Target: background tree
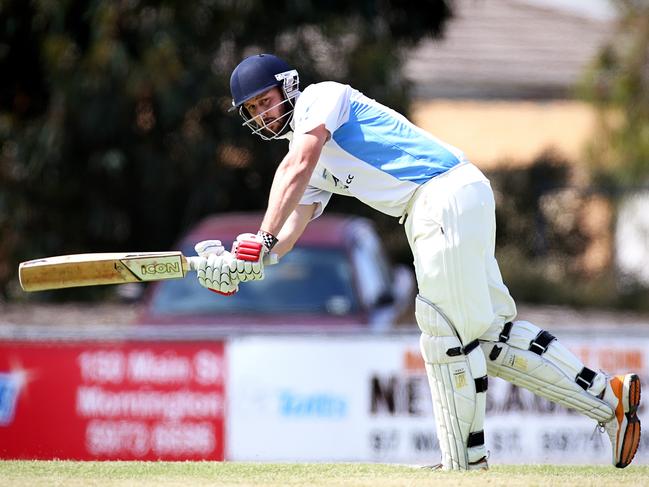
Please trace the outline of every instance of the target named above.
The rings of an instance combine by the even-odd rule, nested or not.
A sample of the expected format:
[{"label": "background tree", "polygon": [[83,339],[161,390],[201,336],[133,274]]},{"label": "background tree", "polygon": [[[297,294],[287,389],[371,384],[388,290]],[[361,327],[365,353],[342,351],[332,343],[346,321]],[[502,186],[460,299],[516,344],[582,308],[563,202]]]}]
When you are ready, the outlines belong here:
[{"label": "background tree", "polygon": [[631,186],[646,183],[649,172],[649,3],[635,0],[612,0],[618,12],[618,28],[615,36],[607,46],[602,50],[580,86],[581,94],[595,105],[599,112],[597,133],[589,149],[595,180],[601,184]]},{"label": "background tree", "polygon": [[449,2],[441,0],[277,1],[107,1],[64,0],[57,2],[30,2],[18,0],[0,2],[0,265],[0,294],[11,296],[17,262],[34,256],[87,251],[167,249],[179,233],[206,213],[263,208],[276,163],[285,149],[284,144],[264,144],[238,126],[238,117],[226,113],[230,103],[228,83],[231,70],[244,56],[264,51],[277,53],[299,67],[304,84],[327,78],[351,83],[371,96],[404,111],[408,102],[408,87],[400,72],[403,50],[427,35],[439,35],[450,13]]},{"label": "background tree", "polygon": [[[597,131],[589,147],[589,159],[595,187],[607,194],[616,209],[635,196],[641,196],[646,202],[646,191],[649,187],[649,5],[646,1],[630,0],[611,0],[617,11],[617,27],[614,37],[601,51],[579,87],[582,96],[593,103],[598,111]],[[647,286],[638,269],[624,269],[617,260],[609,271],[613,276],[613,285],[609,294],[615,296],[615,304],[623,308],[647,309]],[[637,238],[646,240],[646,226],[638,224],[637,217],[630,221],[623,221],[618,210],[616,229],[632,227]],[[624,254],[625,248],[616,248],[615,252]]]}]

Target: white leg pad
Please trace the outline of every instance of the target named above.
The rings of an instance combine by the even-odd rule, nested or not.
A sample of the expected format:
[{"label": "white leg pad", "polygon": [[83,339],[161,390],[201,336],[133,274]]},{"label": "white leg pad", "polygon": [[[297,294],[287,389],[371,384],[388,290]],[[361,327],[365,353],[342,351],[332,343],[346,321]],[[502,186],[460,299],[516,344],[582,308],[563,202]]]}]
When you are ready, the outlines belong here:
[{"label": "white leg pad", "polygon": [[498,377],[525,388],[540,396],[566,407],[574,409],[599,422],[606,422],[613,417],[614,412],[610,404],[596,397],[606,386],[606,377],[602,372],[587,371],[589,376],[584,379],[584,364],[571,352],[561,344],[551,335],[531,323],[524,321],[516,321],[511,324],[507,340],[501,326],[491,327],[480,339],[482,349],[487,359],[488,375]]},{"label": "white leg pad", "polygon": [[[432,395],[438,438],[442,455],[442,468],[446,470],[468,470],[486,457],[483,429],[486,403],[487,370],[484,355],[481,348],[477,346],[465,354],[461,343],[450,323],[446,322],[444,316],[439,314],[436,308],[418,297],[416,305],[417,321],[423,332],[420,341],[421,351],[425,364]],[[427,332],[434,330],[436,334],[432,335]]]}]

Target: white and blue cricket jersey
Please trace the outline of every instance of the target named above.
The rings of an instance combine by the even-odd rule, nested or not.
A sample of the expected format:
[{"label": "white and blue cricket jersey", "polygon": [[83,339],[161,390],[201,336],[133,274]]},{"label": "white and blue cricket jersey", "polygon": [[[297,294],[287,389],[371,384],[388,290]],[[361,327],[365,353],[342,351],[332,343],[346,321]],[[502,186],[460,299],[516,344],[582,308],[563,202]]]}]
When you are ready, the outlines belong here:
[{"label": "white and blue cricket jersey", "polygon": [[325,143],[319,160],[300,204],[319,203],[315,216],[320,215],[333,193],[353,196],[375,209],[392,216],[401,216],[414,193],[422,184],[467,160],[462,152],[432,136],[412,123],[399,113],[369,98],[349,86],[334,82],[321,82],[307,87],[300,95],[295,105],[292,127],[294,133],[306,133],[323,123],[331,135],[330,140]]}]

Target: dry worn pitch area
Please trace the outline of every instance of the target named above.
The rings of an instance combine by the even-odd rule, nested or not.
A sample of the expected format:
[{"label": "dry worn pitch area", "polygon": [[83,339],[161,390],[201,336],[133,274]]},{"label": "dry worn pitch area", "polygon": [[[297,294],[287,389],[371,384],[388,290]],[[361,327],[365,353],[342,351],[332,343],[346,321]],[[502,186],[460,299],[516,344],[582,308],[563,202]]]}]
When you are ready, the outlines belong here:
[{"label": "dry worn pitch area", "polygon": [[217,462],[80,462],[58,461],[0,461],[0,486],[24,487],[53,486],[75,487],[80,486],[254,486],[343,486],[394,487],[417,486],[578,486],[649,486],[649,466],[631,466],[623,470],[607,466],[586,467],[582,466],[509,466],[495,465],[487,472],[475,472],[457,473],[433,471],[405,466],[374,464],[284,464]]}]

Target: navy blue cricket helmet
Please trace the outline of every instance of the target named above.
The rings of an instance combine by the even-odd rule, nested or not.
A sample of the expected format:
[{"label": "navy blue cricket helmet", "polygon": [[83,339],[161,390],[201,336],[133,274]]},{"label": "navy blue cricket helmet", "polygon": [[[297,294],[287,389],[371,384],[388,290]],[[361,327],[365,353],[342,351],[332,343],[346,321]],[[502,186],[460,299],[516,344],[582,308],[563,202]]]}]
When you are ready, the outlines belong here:
[{"label": "navy blue cricket helmet", "polygon": [[[244,125],[248,126],[253,132],[265,139],[273,139],[285,133],[290,127],[295,99],[299,92],[299,77],[298,72],[283,60],[271,54],[258,54],[244,59],[233,71],[230,80],[233,110],[237,108],[244,121]],[[280,87],[285,100],[281,103],[286,104],[288,108],[283,116],[286,120],[281,130],[277,132],[271,130],[263,124],[255,123],[243,105],[247,101],[274,87]]]}]

